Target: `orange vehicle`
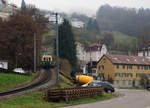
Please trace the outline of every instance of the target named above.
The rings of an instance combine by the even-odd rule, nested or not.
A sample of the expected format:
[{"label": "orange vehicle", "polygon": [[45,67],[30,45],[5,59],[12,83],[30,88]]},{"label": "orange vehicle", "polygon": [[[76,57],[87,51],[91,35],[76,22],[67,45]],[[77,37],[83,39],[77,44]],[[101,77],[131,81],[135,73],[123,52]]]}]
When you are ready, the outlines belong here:
[{"label": "orange vehicle", "polygon": [[94,78],[90,76],[82,75],[77,75],[76,77],[76,81],[81,84],[85,84],[89,82],[94,80]]}]

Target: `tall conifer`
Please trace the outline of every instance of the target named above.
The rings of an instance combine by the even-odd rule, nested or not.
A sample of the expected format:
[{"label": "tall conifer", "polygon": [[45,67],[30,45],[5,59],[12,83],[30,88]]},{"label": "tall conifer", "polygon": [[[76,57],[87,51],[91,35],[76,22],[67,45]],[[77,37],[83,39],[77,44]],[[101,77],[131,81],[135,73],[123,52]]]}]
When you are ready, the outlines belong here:
[{"label": "tall conifer", "polygon": [[70,24],[68,20],[64,19],[63,23],[59,26],[59,54],[60,58],[62,58],[67,59],[70,63],[73,69],[73,71],[76,67],[77,58],[76,57],[76,49],[74,35],[71,24]]}]

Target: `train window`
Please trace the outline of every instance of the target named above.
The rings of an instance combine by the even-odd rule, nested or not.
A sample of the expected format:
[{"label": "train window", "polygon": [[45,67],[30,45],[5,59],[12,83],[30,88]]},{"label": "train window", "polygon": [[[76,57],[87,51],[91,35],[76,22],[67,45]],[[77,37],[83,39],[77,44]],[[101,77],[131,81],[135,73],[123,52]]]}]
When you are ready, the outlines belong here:
[{"label": "train window", "polygon": [[43,57],[43,58],[45,62],[45,57]]}]

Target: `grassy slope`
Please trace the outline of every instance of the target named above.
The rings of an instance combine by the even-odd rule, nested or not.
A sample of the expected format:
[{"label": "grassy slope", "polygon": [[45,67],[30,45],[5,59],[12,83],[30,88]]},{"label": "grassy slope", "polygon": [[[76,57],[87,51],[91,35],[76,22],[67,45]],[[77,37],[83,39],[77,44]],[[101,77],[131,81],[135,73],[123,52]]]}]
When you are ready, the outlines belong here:
[{"label": "grassy slope", "polygon": [[102,96],[98,96],[93,98],[79,99],[74,101],[64,102],[65,101],[57,102],[45,102],[42,98],[44,94],[45,93],[37,92],[39,93],[35,93],[31,95],[22,96],[15,98],[6,100],[0,101],[0,108],[52,108],[60,106],[70,105],[83,103],[92,102],[96,101],[101,100],[109,99],[115,97],[115,95],[113,94],[104,94],[103,98]]},{"label": "grassy slope", "polygon": [[[93,102],[99,100],[103,100],[108,99],[116,96],[113,94],[105,94],[103,97],[99,96],[95,97],[95,98],[79,99],[74,101],[66,102],[63,101],[59,102],[45,102],[43,99],[44,93],[42,92],[39,92],[31,94],[18,97],[10,99],[5,100],[1,100],[0,103],[0,108],[51,108],[49,107],[55,108],[53,107],[68,105],[77,104],[89,102]],[[69,84],[68,86],[68,83],[72,83],[64,77],[62,76],[58,77],[61,79],[60,83],[61,84],[54,88],[64,88],[73,87]]]},{"label": "grassy slope", "polygon": [[132,44],[133,41],[136,41],[136,37],[129,36],[125,34],[118,32],[114,31],[116,32],[113,32],[115,39],[115,43],[124,43],[125,42],[126,44],[130,43],[128,44]]},{"label": "grassy slope", "polygon": [[25,76],[21,75],[9,74],[5,74],[1,73],[0,76],[0,91],[7,90],[11,88],[13,88],[25,83],[29,82],[31,80],[32,76]]},{"label": "grassy slope", "polygon": [[[131,36],[115,31],[113,32],[114,36],[115,43],[119,48],[120,45],[124,45],[129,47],[130,48],[135,48],[137,39],[136,37]],[[111,50],[110,53],[115,54],[128,54],[122,51],[115,50]]]}]

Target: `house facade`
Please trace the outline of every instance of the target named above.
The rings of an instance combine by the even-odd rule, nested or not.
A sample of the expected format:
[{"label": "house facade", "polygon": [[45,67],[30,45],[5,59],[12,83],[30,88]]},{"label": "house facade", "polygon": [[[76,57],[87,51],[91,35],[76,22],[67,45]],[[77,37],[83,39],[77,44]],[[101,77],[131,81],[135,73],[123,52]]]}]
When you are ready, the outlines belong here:
[{"label": "house facade", "polygon": [[138,50],[138,56],[143,56],[149,58],[150,58],[150,43],[148,44],[144,47],[143,48]]},{"label": "house facade", "polygon": [[95,77],[97,77],[98,73],[97,72],[97,67],[96,69],[97,62],[103,55],[107,53],[107,49],[105,45],[104,44],[100,44],[97,43],[89,45],[86,49],[86,61],[88,72],[89,74]]},{"label": "house facade", "polygon": [[0,68],[7,69],[8,69],[8,61],[1,60],[0,63]]},{"label": "house facade", "polygon": [[[90,73],[90,75],[98,76],[97,75],[97,70],[95,62],[96,64],[97,62],[103,55],[107,53],[107,49],[105,45],[103,44],[93,44],[89,45],[86,49],[84,45],[79,42],[74,43],[76,44],[76,48],[77,54],[78,63],[80,66],[84,71],[83,73],[85,74]],[[92,70],[89,70],[89,66],[91,69]]]},{"label": "house facade", "polygon": [[103,80],[107,80],[111,79],[112,80],[115,87],[136,87],[140,86],[140,83],[141,77],[143,74],[150,75],[150,60],[148,58],[144,57],[134,56],[116,55],[106,54],[98,61],[97,66],[97,70],[99,75],[98,79]]},{"label": "house facade", "polygon": [[107,53],[107,50],[106,45],[102,44],[93,44],[89,45],[86,49],[86,63],[88,63],[92,61],[98,61],[103,55]]}]

